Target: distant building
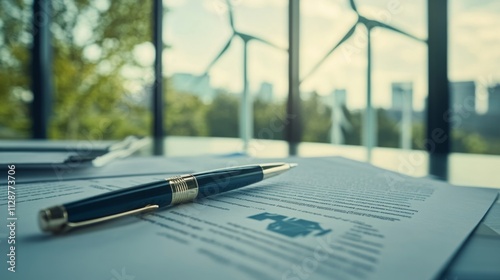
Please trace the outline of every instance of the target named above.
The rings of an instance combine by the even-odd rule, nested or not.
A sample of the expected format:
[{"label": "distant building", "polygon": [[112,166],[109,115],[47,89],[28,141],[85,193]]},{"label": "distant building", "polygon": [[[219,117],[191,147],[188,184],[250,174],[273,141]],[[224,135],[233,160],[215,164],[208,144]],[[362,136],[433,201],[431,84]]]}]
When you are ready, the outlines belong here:
[{"label": "distant building", "polygon": [[398,82],[396,83],[392,83],[392,108],[393,110],[401,112],[400,135],[400,147],[407,150],[411,149],[412,139],[412,129],[413,101],[412,103],[413,95],[413,82]]},{"label": "distant building", "polygon": [[330,137],[331,143],[337,145],[341,145],[345,143],[344,130],[350,129],[350,125],[344,113],[344,108],[346,107],[347,97],[347,93],[345,89],[336,89],[330,94],[332,112],[331,117],[332,124],[330,132]]},{"label": "distant building", "polygon": [[274,97],[273,94],[273,86],[271,83],[267,82],[262,82],[262,83],[258,92],[257,93],[257,99],[258,99],[264,102],[268,103],[272,102]]},{"label": "distant building", "polygon": [[489,88],[488,89],[488,107],[487,114],[489,115],[493,115],[500,116],[500,84],[496,84],[496,85]]},{"label": "distant building", "polygon": [[392,90],[392,103],[391,110],[403,110],[403,108],[410,108],[412,111],[413,103],[412,101],[413,97],[413,82],[395,82],[391,84]]},{"label": "distant building", "polygon": [[333,99],[334,105],[340,107],[344,107],[346,106],[347,98],[347,93],[345,89],[335,89],[333,93]]},{"label": "distant building", "polygon": [[[470,113],[475,113],[475,95],[476,89],[474,81],[461,81],[457,82],[450,82],[450,109],[453,111],[461,111],[466,110],[473,111]],[[473,110],[470,109],[473,108]]]},{"label": "distant building", "polygon": [[[498,127],[498,119],[500,116],[500,84],[493,86],[488,89],[488,109],[486,114],[478,114],[475,100],[476,90],[474,82],[470,81],[456,82],[450,83],[450,106],[456,116],[448,119],[452,129],[459,129],[463,131],[475,133],[486,138],[500,138],[500,130]],[[414,123],[426,123],[425,110],[422,112],[413,112],[412,117]],[[389,110],[387,115],[392,119],[398,122],[402,117],[401,111]],[[425,107],[427,107],[427,96],[425,102]],[[474,109],[471,111],[468,109]]]},{"label": "distant building", "polygon": [[213,100],[215,96],[215,90],[211,87],[210,82],[210,78],[208,75],[204,76],[197,76],[187,73],[174,73],[171,79],[173,88],[180,93],[185,93],[193,95],[198,97],[205,102],[209,102]]}]

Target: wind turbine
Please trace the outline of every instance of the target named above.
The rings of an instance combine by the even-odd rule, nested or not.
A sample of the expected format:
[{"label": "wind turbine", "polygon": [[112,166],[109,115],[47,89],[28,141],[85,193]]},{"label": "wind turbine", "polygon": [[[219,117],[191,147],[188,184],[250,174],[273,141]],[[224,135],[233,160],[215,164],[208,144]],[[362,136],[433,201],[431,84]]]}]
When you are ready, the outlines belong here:
[{"label": "wind turbine", "polygon": [[330,134],[330,139],[332,144],[336,145],[340,145],[345,144],[345,139],[343,130],[350,130],[352,127],[345,114],[344,111],[346,100],[346,89],[335,89],[331,94],[331,106],[332,110],[331,115],[331,122],[332,122]]},{"label": "wind turbine", "polygon": [[349,0],[350,6],[357,16],[357,20],[337,44],[333,46],[301,81],[302,82],[318,69],[329,56],[342,44],[353,35],[358,24],[364,25],[367,30],[367,90],[366,101],[367,99],[366,110],[364,116],[363,143],[367,150],[367,161],[371,161],[371,151],[376,144],[375,142],[376,138],[376,124],[374,112],[372,105],[372,96],[371,92],[372,88],[371,63],[371,32],[373,28],[378,27],[396,32],[405,36],[421,42],[426,42],[426,41],[401,30],[378,21],[364,17],[359,12],[354,1],[355,0]]},{"label": "wind turbine", "polygon": [[247,151],[250,139],[253,137],[253,104],[251,96],[249,92],[248,77],[248,67],[247,63],[248,59],[248,43],[252,41],[257,41],[280,50],[286,50],[261,38],[238,31],[235,26],[232,6],[229,0],[226,0],[227,10],[229,18],[229,22],[232,32],[232,34],[224,46],[213,60],[209,63],[201,77],[206,76],[215,63],[220,59],[229,48],[234,39],[237,37],[241,39],[243,43],[243,90],[240,105],[240,121],[239,126],[240,130],[239,133],[244,145],[242,150]]}]

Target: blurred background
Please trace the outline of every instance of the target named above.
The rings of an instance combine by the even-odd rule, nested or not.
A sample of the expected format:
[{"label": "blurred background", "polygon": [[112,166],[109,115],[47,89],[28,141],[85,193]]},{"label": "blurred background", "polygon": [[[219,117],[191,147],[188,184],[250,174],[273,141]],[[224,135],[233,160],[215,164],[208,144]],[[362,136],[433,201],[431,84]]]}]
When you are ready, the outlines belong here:
[{"label": "blurred background", "polygon": [[[261,157],[340,155],[364,161],[414,176],[433,175],[444,178],[449,176],[454,183],[500,187],[492,168],[500,163],[500,35],[500,1],[448,0],[430,7],[431,0],[227,0],[112,1],[108,0],[9,0],[0,2],[0,139],[57,139],[91,141],[122,139],[129,135],[147,136],[157,140],[153,153],[175,156],[242,152]],[[446,139],[441,143],[432,137],[431,133],[442,128]],[[446,64],[435,76],[430,63]],[[433,159],[434,153],[450,160]],[[442,78],[443,71],[449,80],[447,85]],[[444,53],[430,52],[444,48]]]}]

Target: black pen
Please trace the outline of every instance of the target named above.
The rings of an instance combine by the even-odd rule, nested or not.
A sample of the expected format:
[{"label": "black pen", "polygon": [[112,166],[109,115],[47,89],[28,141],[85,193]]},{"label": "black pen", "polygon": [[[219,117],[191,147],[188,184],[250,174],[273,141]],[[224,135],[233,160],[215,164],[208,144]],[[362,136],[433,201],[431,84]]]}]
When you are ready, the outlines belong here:
[{"label": "black pen", "polygon": [[68,203],[43,209],[39,213],[39,223],[41,230],[45,232],[60,233],[71,229],[94,224],[125,216],[151,211],[156,209],[186,202],[243,187],[280,174],[296,166],[297,164],[279,163],[252,165],[221,169],[173,177],[163,180],[123,189]]}]

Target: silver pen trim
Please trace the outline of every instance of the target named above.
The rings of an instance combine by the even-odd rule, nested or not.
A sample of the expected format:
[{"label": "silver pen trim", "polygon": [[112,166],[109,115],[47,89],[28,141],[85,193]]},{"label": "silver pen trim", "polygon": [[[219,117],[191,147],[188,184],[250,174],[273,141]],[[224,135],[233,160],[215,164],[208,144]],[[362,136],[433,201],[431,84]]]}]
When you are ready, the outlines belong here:
[{"label": "silver pen trim", "polygon": [[193,175],[183,175],[181,176],[177,176],[165,179],[168,181],[172,191],[172,199],[170,205],[174,205],[183,203],[188,202],[193,200],[197,197],[199,189],[196,179]]},{"label": "silver pen trim", "polygon": [[263,171],[263,180],[276,176],[287,171],[292,168],[296,167],[297,165],[298,164],[280,163],[270,163],[266,164],[260,164],[261,167]]},{"label": "silver pen trim", "polygon": [[[127,211],[93,219],[77,222],[68,222],[68,212],[63,205],[58,205],[40,210],[38,219],[41,230],[45,232],[58,233],[62,233],[74,228],[82,227],[130,215],[148,212],[158,209],[160,205],[148,205]],[[170,205],[180,204],[194,200],[198,196],[199,190],[199,186],[196,178],[192,175],[183,175],[164,179],[170,184],[172,199]],[[272,177],[276,176],[298,165],[297,164],[279,163],[270,163],[266,164],[258,164],[262,168],[263,180]]]}]

